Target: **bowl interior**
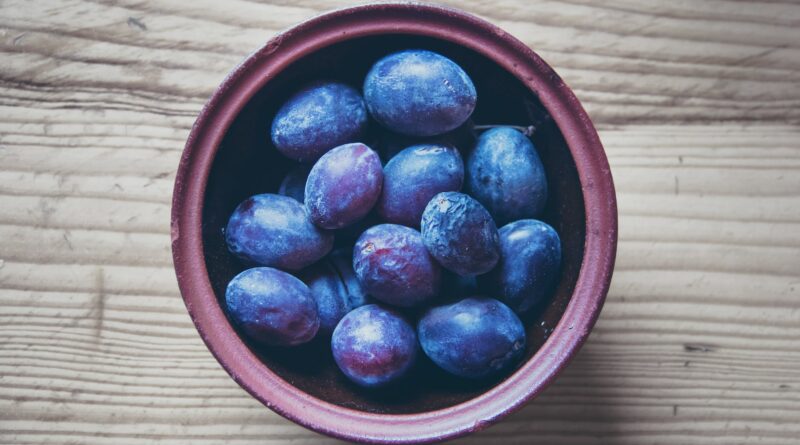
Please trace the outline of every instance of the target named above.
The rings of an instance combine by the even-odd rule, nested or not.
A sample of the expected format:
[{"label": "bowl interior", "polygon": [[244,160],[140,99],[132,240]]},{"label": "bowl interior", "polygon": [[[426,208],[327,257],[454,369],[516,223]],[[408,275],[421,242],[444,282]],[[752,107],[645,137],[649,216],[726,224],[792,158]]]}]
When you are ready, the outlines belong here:
[{"label": "bowl interior", "polygon": [[[381,57],[398,49],[425,48],[444,54],[464,68],[474,81],[478,92],[478,104],[472,119],[477,124],[538,125],[532,138],[546,169],[550,193],[543,219],[557,230],[562,239],[563,264],[560,282],[553,298],[542,310],[525,320],[528,338],[525,361],[535,354],[562,316],[574,289],[583,256],[585,229],[584,201],[575,165],[562,135],[534,94],[510,73],[485,56],[449,42],[425,37],[405,35],[381,35],[353,39],[323,48],[294,63],[266,84],[244,107],[229,129],[218,151],[209,176],[203,210],[203,242],[206,265],[214,292],[223,309],[226,284],[246,267],[228,253],[223,236],[223,228],[236,205],[249,196],[260,193],[275,193],[285,173],[295,164],[278,154],[269,140],[269,127],[276,110],[296,88],[308,81],[321,78],[341,80],[359,88],[370,66]],[[422,354],[413,374],[401,384],[386,390],[364,390],[350,383],[337,369],[326,343],[322,338],[300,348],[286,349],[261,347],[239,332],[241,338],[266,366],[289,383],[313,396],[331,403],[373,413],[419,413],[455,405],[478,395],[497,384],[499,380],[472,381],[456,378],[436,368]]]}]

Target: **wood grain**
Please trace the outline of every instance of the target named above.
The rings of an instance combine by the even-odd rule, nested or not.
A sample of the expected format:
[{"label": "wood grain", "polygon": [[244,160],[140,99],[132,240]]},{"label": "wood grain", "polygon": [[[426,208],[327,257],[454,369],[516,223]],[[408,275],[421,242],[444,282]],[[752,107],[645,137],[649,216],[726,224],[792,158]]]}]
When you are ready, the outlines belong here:
[{"label": "wood grain", "polygon": [[[800,7],[786,2],[613,0],[608,2],[496,0],[450,3],[485,17],[522,39],[549,61],[575,90],[600,129],[617,184],[621,219],[618,264],[608,302],[588,343],[562,377],[540,398],[502,423],[459,442],[598,444],[794,444],[800,436],[800,105]],[[237,61],[279,30],[344,2],[323,0],[210,2],[148,1],[25,0],[0,2],[0,395],[0,443],[337,443],[286,421],[253,400],[228,377],[205,348],[189,320],[177,290],[169,250],[169,209],[174,171],[189,128],[208,95]]]}]

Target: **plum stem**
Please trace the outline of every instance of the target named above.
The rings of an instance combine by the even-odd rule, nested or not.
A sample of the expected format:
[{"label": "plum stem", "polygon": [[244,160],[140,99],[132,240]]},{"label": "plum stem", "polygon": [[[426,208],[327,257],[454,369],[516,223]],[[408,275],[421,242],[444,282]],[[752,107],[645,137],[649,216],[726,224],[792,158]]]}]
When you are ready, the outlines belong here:
[{"label": "plum stem", "polygon": [[525,126],[509,125],[498,125],[475,125],[473,128],[478,131],[488,130],[494,128],[501,128],[506,127],[515,129],[521,132],[526,136],[529,137],[533,135],[536,129],[534,125]]}]

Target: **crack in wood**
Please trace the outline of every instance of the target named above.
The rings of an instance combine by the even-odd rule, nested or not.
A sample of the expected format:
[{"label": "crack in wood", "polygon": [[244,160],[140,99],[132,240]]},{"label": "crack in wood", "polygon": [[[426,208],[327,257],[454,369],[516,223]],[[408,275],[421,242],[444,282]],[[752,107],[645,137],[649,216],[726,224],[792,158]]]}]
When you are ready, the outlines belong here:
[{"label": "crack in wood", "polygon": [[691,353],[695,352],[706,353],[714,352],[717,350],[717,346],[712,345],[708,344],[698,343],[686,343],[682,346],[686,352],[691,352]]},{"label": "crack in wood", "polygon": [[127,22],[127,23],[130,27],[134,27],[142,31],[146,31],[148,29],[144,22],[137,18],[133,17],[128,17]]},{"label": "crack in wood", "polygon": [[96,295],[89,315],[94,321],[94,328],[93,332],[95,341],[98,344],[101,340],[105,315],[105,306],[106,302],[105,287],[105,275],[102,267],[98,267],[96,271],[95,278]]}]

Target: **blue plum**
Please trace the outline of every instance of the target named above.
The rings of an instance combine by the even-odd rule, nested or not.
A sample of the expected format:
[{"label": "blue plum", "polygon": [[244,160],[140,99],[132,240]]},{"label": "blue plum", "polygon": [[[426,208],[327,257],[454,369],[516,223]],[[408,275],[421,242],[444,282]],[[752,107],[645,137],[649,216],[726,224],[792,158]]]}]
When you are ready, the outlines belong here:
[{"label": "blue plum", "polygon": [[277,112],[271,127],[271,140],[278,151],[291,159],[303,162],[313,162],[333,147],[358,140],[364,135],[367,126],[368,116],[363,99],[357,90],[345,84],[331,81],[316,81],[307,85],[292,96]]},{"label": "blue plum", "polygon": [[556,231],[546,223],[536,220],[529,219],[516,221],[499,228],[501,258],[494,270],[479,278],[479,286],[487,291],[498,295],[498,299],[504,302],[516,312],[521,315],[528,313],[531,309],[539,307],[550,298],[555,286],[560,281],[561,253],[560,239]]},{"label": "blue plum", "polygon": [[362,143],[351,143],[334,148],[320,158],[310,171],[305,187],[305,204],[314,223],[323,228],[330,229],[339,229],[356,222],[368,214],[380,197],[383,180],[383,173],[379,155]]},{"label": "blue plum", "polygon": [[420,226],[420,221],[424,209],[433,196],[440,192],[460,190],[463,183],[464,173],[464,165],[459,151],[450,145],[430,144],[409,146],[391,159],[385,167],[383,189],[377,205],[378,214],[387,222],[416,228]]},{"label": "blue plum", "polygon": [[356,277],[352,268],[352,251],[334,251],[334,252],[325,259],[315,264],[301,272],[300,277],[310,288],[318,309],[320,321],[319,334],[330,335],[342,317],[354,309],[367,304],[368,297]]},{"label": "blue plum", "polygon": [[335,328],[331,341],[333,356],[338,366],[349,379],[360,386],[369,387],[378,387],[387,385],[403,377],[415,362],[419,347],[413,327],[396,311],[372,303],[354,310],[346,315]]},{"label": "blue plum", "polygon": [[473,297],[465,299],[453,304],[431,308],[419,320],[417,329],[420,343],[425,354],[437,365],[449,373],[466,378],[480,378],[496,376],[518,363],[524,354],[526,339],[525,331],[522,323],[510,308],[498,301],[490,298]]},{"label": "blue plum", "polygon": [[520,131],[507,127],[489,129],[480,136],[474,148],[467,157],[466,180],[465,188],[467,192],[484,205],[499,225],[520,219],[535,217],[540,214],[546,203],[548,190],[544,168],[532,142]]},{"label": "blue plum", "polygon": [[284,178],[281,183],[278,190],[278,194],[285,196],[291,197],[302,203],[304,202],[305,186],[310,169],[310,166],[301,164],[290,170]]},{"label": "blue plum", "polygon": [[356,275],[367,293],[379,300],[396,306],[407,307],[416,306],[429,301],[437,295],[441,280],[441,268],[429,254],[423,243],[421,234],[415,229],[393,224],[380,224],[370,228],[361,235],[354,245],[353,264]]},{"label": "blue plum", "polygon": [[425,208],[421,223],[421,231],[424,244],[432,256],[443,266],[449,270],[463,276],[479,275],[490,271],[496,264],[499,258],[499,242],[498,231],[492,218],[486,209],[477,201],[468,195],[457,192],[443,192],[434,196]]},{"label": "blue plum", "polygon": [[291,271],[299,270],[312,264],[328,254],[332,249],[334,240],[332,234],[319,228],[312,223],[305,208],[296,199],[274,194],[261,194],[250,197],[237,206],[230,218],[225,231],[225,238],[229,251],[247,263],[273,267]]},{"label": "blue plum", "polygon": [[445,133],[458,127],[469,118],[475,107],[477,99],[477,94],[474,84],[464,70],[451,60],[437,53],[425,50],[405,50],[388,55],[376,62],[367,74],[364,84],[364,98],[369,112],[378,123],[395,132],[415,136],[430,136]]},{"label": "blue plum", "polygon": [[302,281],[287,273],[270,267],[259,267],[245,270],[233,278],[229,283],[226,290],[225,299],[228,313],[233,320],[249,337],[263,344],[277,346],[293,346],[308,342],[315,336],[320,325],[317,308],[309,288]]}]

